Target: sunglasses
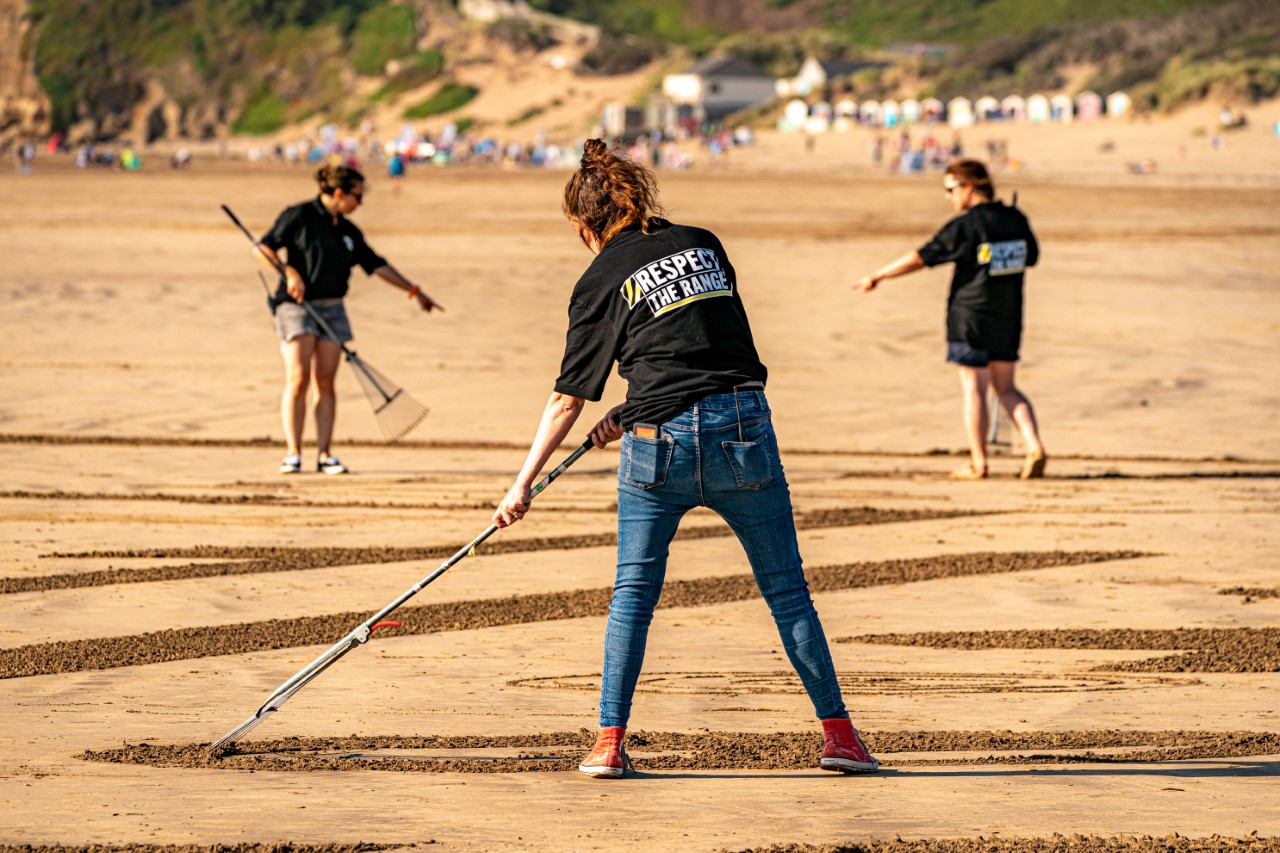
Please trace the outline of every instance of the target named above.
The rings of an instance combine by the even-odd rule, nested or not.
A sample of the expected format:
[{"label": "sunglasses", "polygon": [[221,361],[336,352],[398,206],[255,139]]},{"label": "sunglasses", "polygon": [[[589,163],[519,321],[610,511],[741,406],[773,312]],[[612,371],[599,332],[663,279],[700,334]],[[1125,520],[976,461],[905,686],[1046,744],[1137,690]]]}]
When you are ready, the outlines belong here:
[{"label": "sunglasses", "polygon": [[944,184],[944,194],[949,195],[954,191],[966,185],[962,183],[957,183],[955,184]]}]

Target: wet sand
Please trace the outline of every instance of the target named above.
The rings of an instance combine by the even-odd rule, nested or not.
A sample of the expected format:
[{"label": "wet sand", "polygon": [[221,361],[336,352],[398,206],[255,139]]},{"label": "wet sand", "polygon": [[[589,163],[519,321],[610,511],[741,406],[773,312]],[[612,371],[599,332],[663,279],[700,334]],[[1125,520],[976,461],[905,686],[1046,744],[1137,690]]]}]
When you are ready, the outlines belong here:
[{"label": "wet sand", "polygon": [[[393,290],[356,274],[349,304],[359,353],[433,409],[404,444],[386,446],[350,372],[340,374],[338,452],[353,475],[278,477],[278,352],[246,243],[217,208],[225,201],[256,231],[311,189],[304,170],[201,161],[187,174],[79,172],[50,163],[22,182],[24,214],[0,225],[6,353],[0,415],[0,799],[0,853],[57,849],[333,853],[416,846],[437,850],[600,850],[949,851],[1276,850],[1280,827],[1271,792],[1280,769],[1280,597],[1275,542],[1280,456],[1275,450],[1280,188],[1233,162],[1229,181],[1170,172],[1150,181],[1111,176],[1093,154],[1077,170],[1035,167],[1066,161],[1068,149],[1050,147],[1000,188],[1017,191],[1046,248],[1030,279],[1021,383],[1036,405],[1051,455],[1048,479],[1020,483],[1017,440],[984,483],[949,482],[962,445],[954,373],[941,361],[946,272],[922,273],[855,297],[850,282],[924,240],[947,216],[935,178],[885,178],[851,162],[855,153],[818,140],[827,167],[736,158],[725,171],[661,175],[670,215],[717,230],[734,260],[764,362],[808,572],[851,712],[885,769],[854,779],[817,771],[818,729],[732,536],[712,513],[693,512],[676,542],[633,716],[636,778],[609,785],[573,772],[594,723],[601,637],[612,576],[615,450],[592,451],[540,497],[525,522],[494,537],[394,616],[403,622],[342,659],[222,758],[203,749],[254,710],[274,687],[477,535],[521,460],[558,365],[567,291],[589,258],[558,216],[559,173],[414,169],[398,197],[377,180],[358,221],[374,245],[448,307],[444,316],[420,316]],[[792,140],[773,138],[759,152],[784,151]]]}]

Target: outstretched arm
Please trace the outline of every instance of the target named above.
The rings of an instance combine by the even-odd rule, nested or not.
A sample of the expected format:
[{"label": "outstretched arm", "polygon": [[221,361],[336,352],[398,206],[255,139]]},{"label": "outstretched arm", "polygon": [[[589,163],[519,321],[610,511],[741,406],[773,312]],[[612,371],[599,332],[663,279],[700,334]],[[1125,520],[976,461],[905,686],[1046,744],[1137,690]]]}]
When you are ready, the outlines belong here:
[{"label": "outstretched arm", "polygon": [[917,250],[906,254],[875,272],[860,279],[853,285],[853,289],[865,292],[874,289],[881,280],[905,275],[922,269],[926,266]]},{"label": "outstretched arm", "polygon": [[390,264],[384,264],[373,271],[373,274],[406,291],[411,299],[416,298],[420,307],[425,311],[439,310],[444,311],[443,306],[433,300],[420,288],[404,276]]},{"label": "outstretched arm", "polygon": [[586,402],[583,398],[553,392],[546,405],[541,421],[525,462],[514,483],[494,513],[492,521],[500,528],[510,526],[522,518],[529,508],[531,488],[550,456],[561,444],[577,420]]}]

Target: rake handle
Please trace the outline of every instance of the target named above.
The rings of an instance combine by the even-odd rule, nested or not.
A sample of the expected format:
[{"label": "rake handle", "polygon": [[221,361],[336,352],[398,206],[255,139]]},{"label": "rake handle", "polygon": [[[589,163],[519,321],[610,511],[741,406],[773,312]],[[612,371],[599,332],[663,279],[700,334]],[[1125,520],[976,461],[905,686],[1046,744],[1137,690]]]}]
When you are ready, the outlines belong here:
[{"label": "rake handle", "polygon": [[[216,754],[222,745],[235,742],[270,714],[277,710],[290,698],[348,652],[368,642],[375,626],[454,565],[474,553],[476,547],[498,531],[497,525],[492,524],[443,562],[440,566],[344,637],[276,688],[252,716],[211,745],[208,752]],[[589,436],[585,441],[532,488],[530,500],[542,492],[569,467],[595,445]]]}]

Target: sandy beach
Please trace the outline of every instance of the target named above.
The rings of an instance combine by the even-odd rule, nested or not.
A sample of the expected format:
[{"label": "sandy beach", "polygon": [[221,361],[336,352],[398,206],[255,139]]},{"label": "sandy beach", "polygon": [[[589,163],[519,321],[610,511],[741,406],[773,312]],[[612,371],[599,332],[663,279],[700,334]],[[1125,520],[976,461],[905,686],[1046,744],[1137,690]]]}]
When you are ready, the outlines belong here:
[{"label": "sandy beach", "polygon": [[[948,217],[938,175],[889,176],[870,168],[866,133],[824,136],[806,156],[801,137],[767,134],[719,168],[659,173],[669,217],[715,230],[732,258],[763,361],[808,571],[852,714],[885,769],[866,778],[833,777],[813,766],[822,739],[737,544],[713,514],[691,513],[675,545],[634,714],[636,778],[609,785],[573,772],[595,722],[601,638],[612,580],[616,451],[591,451],[538,499],[532,512],[422,592],[388,628],[307,687],[224,759],[200,749],[243,721],[278,684],[480,532],[519,465],[559,366],[569,290],[589,259],[558,211],[566,172],[414,167],[398,195],[375,166],[358,223],[372,244],[448,309],[424,316],[396,290],[356,270],[348,303],[358,352],[432,410],[406,442],[387,446],[349,368],[339,374],[338,452],[352,475],[279,477],[279,349],[249,246],[218,208],[227,203],[255,233],[314,189],[307,168],[198,155],[189,171],[171,171],[152,155],[138,174],[74,169],[68,160],[40,158],[33,175],[0,174],[19,205],[0,225],[4,351],[0,431],[0,845],[298,845],[343,852],[363,842],[444,850],[761,850],[776,846],[922,841],[967,851],[985,837],[1034,851],[1058,833],[1097,837],[1183,836],[1191,839],[1280,837],[1275,781],[1280,771],[1280,563],[1276,555],[1280,416],[1280,147],[1265,111],[1218,150],[1194,130],[1213,121],[1209,108],[1156,123],[1003,131],[1019,167],[996,176],[1003,197],[1016,190],[1042,244],[1041,264],[1029,274],[1021,385],[1034,401],[1051,458],[1046,480],[1020,482],[1017,439],[982,483],[949,482],[963,445],[956,377],[943,358],[948,269],[931,270],[855,295],[855,279],[925,241]],[[616,376],[582,430],[624,391]],[[1125,161],[1157,158],[1155,175],[1131,175]],[[984,130],[965,136],[979,154]]]}]

